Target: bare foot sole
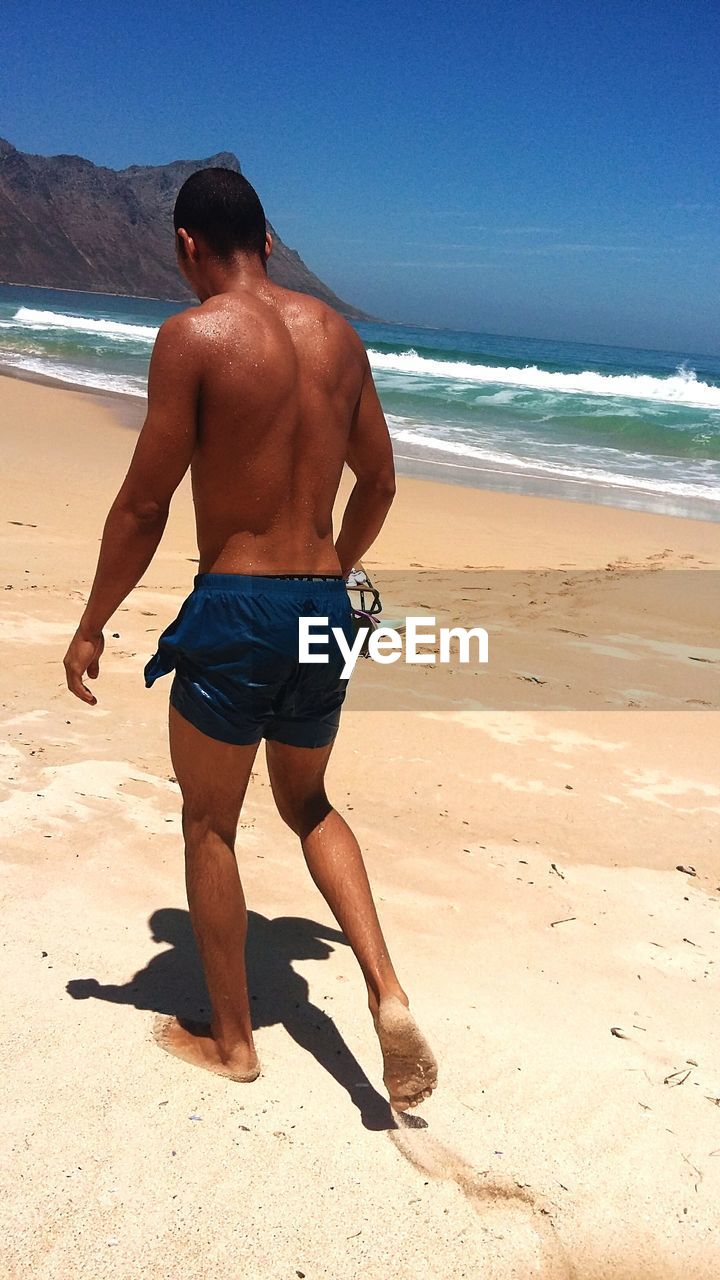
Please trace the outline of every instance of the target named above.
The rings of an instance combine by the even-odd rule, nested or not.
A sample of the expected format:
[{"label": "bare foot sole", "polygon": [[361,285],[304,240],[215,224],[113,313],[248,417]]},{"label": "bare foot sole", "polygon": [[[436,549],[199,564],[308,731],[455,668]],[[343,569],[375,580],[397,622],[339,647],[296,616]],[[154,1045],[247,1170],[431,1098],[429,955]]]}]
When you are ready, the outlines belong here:
[{"label": "bare foot sole", "polygon": [[177,1018],[159,1015],[154,1019],[152,1030],[154,1041],[166,1052],[194,1066],[200,1067],[238,1082],[253,1082],[260,1074],[261,1066],[253,1050],[227,1062],[222,1058],[216,1041],[212,1037],[209,1025],[184,1019],[181,1023]]},{"label": "bare foot sole", "polygon": [[400,1112],[416,1106],[429,1097],[437,1084],[437,1063],[430,1047],[409,1010],[398,997],[390,996],[381,1002],[375,1023],[384,1059],[384,1080],[393,1109]]}]

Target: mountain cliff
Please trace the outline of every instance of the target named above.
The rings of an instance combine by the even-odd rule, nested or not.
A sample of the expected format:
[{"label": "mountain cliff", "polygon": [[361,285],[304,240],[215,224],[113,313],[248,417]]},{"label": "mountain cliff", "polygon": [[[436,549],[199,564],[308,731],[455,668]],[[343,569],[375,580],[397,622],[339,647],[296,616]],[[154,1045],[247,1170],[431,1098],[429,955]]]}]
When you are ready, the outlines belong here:
[{"label": "mountain cliff", "polygon": [[[188,175],[200,168],[219,165],[241,171],[236,155],[223,151],[203,160],[178,161],[158,166],[133,165],[120,171],[99,166],[79,156],[65,155],[46,157],[20,152],[4,139],[0,139],[0,282],[174,299],[191,297],[175,263],[172,211],[177,192]],[[269,275],[281,285],[316,296],[350,318],[370,318],[337,297],[281,239],[273,227],[274,250],[269,263]]]}]

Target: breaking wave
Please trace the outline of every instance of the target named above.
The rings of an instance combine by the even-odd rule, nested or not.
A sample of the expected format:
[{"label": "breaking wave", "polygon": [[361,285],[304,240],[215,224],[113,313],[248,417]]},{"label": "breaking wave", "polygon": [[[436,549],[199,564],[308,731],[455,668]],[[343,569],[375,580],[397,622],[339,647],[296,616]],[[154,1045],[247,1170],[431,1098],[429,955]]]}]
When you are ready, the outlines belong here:
[{"label": "breaking wave", "polygon": [[547,371],[536,366],[510,367],[431,359],[419,355],[413,350],[397,353],[383,353],[370,348],[368,354],[372,368],[378,372],[397,373],[419,377],[477,384],[504,385],[535,391],[563,392],[594,396],[631,398],[637,400],[654,401],[698,407],[720,409],[720,387],[697,380],[694,370],[679,367],[674,375],[662,378],[646,374],[607,375],[592,371],[566,373]]},{"label": "breaking wave", "polygon": [[66,314],[20,307],[13,316],[14,321],[26,327],[44,329],[66,329],[113,338],[153,341],[158,331],[157,327],[133,324],[119,321]]}]

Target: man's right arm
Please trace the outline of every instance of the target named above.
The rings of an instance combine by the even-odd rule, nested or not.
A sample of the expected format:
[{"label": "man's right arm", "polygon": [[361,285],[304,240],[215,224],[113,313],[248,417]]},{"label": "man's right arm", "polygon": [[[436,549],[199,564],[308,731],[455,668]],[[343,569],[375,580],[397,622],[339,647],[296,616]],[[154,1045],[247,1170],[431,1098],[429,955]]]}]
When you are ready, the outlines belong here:
[{"label": "man's right arm", "polygon": [[367,356],[363,353],[365,365],[362,386],[349,435],[346,463],[357,478],[346,507],[335,546],[344,578],[360,560],[379,534],[395,495],[395,473],[392,447],[386,421],[373,380]]}]

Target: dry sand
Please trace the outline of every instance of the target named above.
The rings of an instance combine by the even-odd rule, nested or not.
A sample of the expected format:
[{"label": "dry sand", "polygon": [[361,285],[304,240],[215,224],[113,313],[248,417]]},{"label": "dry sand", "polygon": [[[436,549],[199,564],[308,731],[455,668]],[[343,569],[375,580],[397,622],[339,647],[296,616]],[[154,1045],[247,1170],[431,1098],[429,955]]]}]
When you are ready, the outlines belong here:
[{"label": "dry sand", "polygon": [[[403,480],[391,519],[367,563],[399,608],[430,603],[455,619],[473,612],[471,585],[480,583],[500,660],[484,674],[358,671],[331,768],[330,793],[361,838],[398,971],[440,1060],[441,1086],[416,1121],[396,1127],[382,1096],[382,1064],[358,971],[272,805],[261,757],[240,824],[238,858],[252,915],[249,953],[262,1077],[244,1086],[194,1070],[160,1052],[150,1036],[156,1013],[198,1013],[205,1003],[185,905],[178,800],[164,741],[166,688],[143,689],[142,666],[191,583],[195,554],[189,488],[183,485],[152,570],[108,628],[96,709],[83,707],[64,690],[61,658],[89,586],[102,522],[134,443],[107,400],[2,377],[0,391],[3,450],[2,772],[6,1073],[3,1108],[2,1276],[10,1280],[120,1280],[478,1279],[709,1280],[720,1272],[720,1047],[717,983],[720,900],[716,576],[720,561],[720,525]],[[670,617],[660,582],[678,582]]]}]

